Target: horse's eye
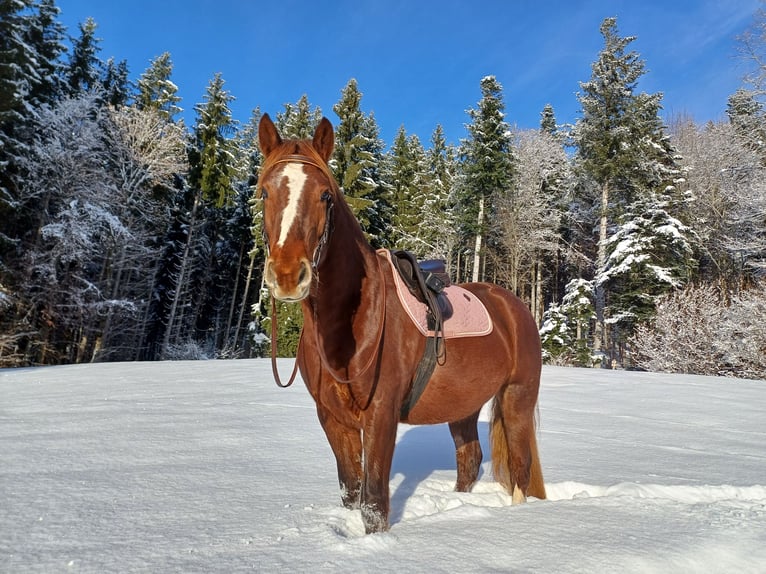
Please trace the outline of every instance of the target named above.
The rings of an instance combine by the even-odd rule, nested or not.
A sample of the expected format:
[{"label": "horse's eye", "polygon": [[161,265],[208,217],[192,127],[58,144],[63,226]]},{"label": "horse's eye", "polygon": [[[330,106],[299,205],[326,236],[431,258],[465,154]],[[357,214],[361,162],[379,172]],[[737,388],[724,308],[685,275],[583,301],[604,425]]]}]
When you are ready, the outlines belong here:
[{"label": "horse's eye", "polygon": [[261,188],[261,199],[265,199],[268,197],[268,193],[266,189],[265,188]]},{"label": "horse's eye", "polygon": [[328,202],[332,199],[332,195],[330,191],[328,190],[327,190],[323,192],[321,196],[321,200],[324,202]]}]

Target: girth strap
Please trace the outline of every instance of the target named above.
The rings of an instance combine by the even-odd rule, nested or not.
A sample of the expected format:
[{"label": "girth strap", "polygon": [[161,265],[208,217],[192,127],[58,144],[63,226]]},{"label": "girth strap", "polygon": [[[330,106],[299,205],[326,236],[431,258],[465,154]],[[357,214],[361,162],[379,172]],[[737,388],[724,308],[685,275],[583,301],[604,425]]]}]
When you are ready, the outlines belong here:
[{"label": "girth strap", "polygon": [[391,252],[391,259],[397,271],[403,278],[410,289],[417,298],[425,303],[428,310],[429,329],[433,330],[434,336],[427,337],[424,351],[413,378],[412,386],[401,408],[401,418],[405,418],[414,407],[423,392],[437,364],[446,360],[446,349],[444,341],[444,330],[443,326],[445,315],[451,315],[451,308],[448,301],[442,297],[440,302],[439,295],[449,281],[443,269],[425,271],[410,252],[403,251]]},{"label": "girth strap", "polygon": [[435,337],[427,337],[425,349],[416,371],[410,391],[404,401],[401,408],[400,415],[402,419],[406,418],[414,407],[425,389],[428,381],[433,373],[438,360],[437,345],[437,341]]}]

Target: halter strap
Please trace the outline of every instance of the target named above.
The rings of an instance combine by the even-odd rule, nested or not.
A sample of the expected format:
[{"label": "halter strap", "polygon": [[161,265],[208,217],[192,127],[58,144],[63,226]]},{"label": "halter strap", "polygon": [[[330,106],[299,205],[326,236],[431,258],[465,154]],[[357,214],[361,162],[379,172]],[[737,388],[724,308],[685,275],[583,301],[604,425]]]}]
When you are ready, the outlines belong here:
[{"label": "halter strap", "polygon": [[260,188],[260,183],[265,173],[278,164],[289,163],[299,163],[313,166],[317,168],[332,180],[332,175],[329,171],[329,166],[317,158],[317,160],[306,155],[298,154],[290,154],[282,157],[271,162],[266,162],[259,178],[259,183],[258,187]]}]

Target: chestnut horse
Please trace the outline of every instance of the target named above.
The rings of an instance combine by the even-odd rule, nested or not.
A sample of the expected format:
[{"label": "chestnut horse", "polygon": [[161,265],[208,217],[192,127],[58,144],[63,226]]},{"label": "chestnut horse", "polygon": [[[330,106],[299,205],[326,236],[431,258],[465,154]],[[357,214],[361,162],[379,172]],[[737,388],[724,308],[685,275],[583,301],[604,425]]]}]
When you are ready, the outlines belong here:
[{"label": "chestnut horse", "polygon": [[265,158],[258,182],[262,200],[264,233],[268,251],[263,277],[274,299],[301,303],[304,325],[296,360],[301,376],[316,403],[318,417],[336,459],[343,504],[348,508],[360,508],[367,533],[389,529],[389,478],[399,421],[414,425],[448,423],[456,448],[458,491],[469,491],[478,478],[482,456],[477,426],[481,406],[494,397],[490,431],[494,475],[512,497],[513,504],[525,501],[527,496],[546,498],[535,438],[535,416],[541,368],[541,348],[536,324],[526,306],[509,291],[489,283],[462,284],[482,301],[492,317],[494,328],[489,335],[444,340],[446,358],[437,365],[416,405],[404,417],[401,412],[427,341],[408,317],[397,296],[389,261],[370,246],[328,167],[334,143],[333,126],[323,117],[311,140],[283,140],[267,114],[259,124],[259,144]]}]

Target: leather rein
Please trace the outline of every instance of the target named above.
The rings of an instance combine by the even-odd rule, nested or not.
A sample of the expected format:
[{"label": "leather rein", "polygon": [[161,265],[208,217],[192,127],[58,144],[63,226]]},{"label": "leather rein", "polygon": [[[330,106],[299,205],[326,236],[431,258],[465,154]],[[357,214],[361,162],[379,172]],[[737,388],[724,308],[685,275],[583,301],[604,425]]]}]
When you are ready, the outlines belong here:
[{"label": "leather rein", "polygon": [[[329,366],[326,354],[320,342],[318,330],[318,314],[315,306],[314,313],[315,337],[320,357],[324,367],[337,382],[347,384],[351,383],[360,378],[369,370],[377,357],[381,343],[386,311],[386,298],[384,294],[381,298],[381,317],[378,327],[376,342],[367,361],[360,373],[353,377],[347,379],[338,374]],[[283,383],[278,370],[277,361],[278,347],[277,343],[278,333],[276,300],[270,292],[271,304],[271,363],[273,376],[276,384],[282,388],[290,387],[296,379],[298,370],[298,362],[296,358],[291,374],[287,382]],[[312,260],[312,266],[314,274],[314,280],[318,282],[318,267],[321,260],[324,248],[328,242],[333,229],[333,197],[329,195],[326,199],[327,206],[324,230],[315,248]],[[264,173],[273,166],[283,163],[300,163],[314,166],[331,178],[328,167],[306,156],[297,154],[292,154],[285,156],[266,166]],[[267,256],[269,252],[269,240],[264,226],[263,233]],[[376,254],[379,275],[382,276],[380,257]],[[300,347],[304,332],[302,328],[300,335],[298,349]]]}]

